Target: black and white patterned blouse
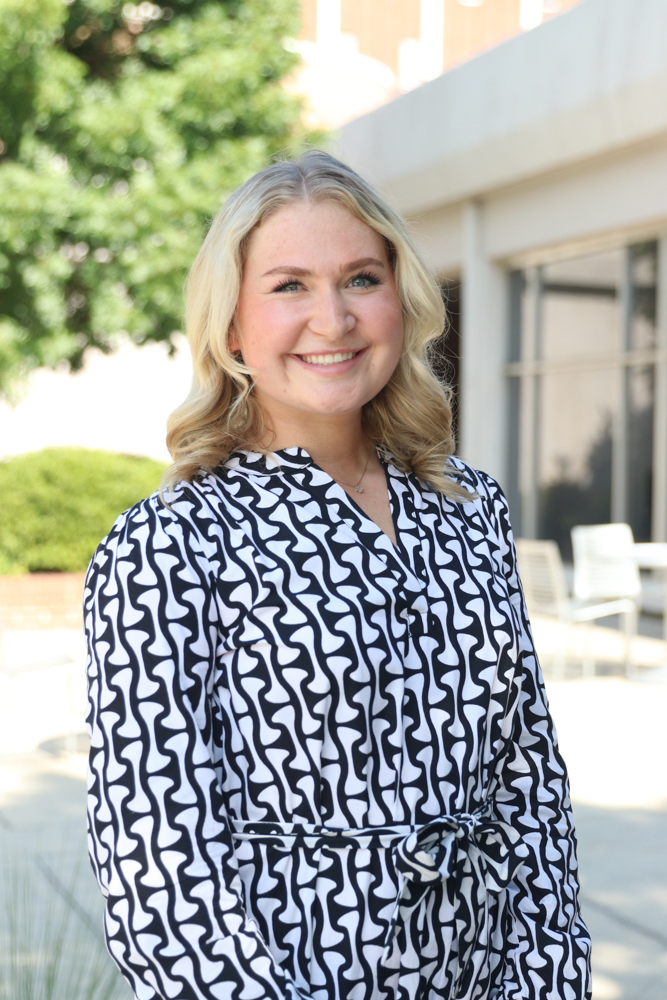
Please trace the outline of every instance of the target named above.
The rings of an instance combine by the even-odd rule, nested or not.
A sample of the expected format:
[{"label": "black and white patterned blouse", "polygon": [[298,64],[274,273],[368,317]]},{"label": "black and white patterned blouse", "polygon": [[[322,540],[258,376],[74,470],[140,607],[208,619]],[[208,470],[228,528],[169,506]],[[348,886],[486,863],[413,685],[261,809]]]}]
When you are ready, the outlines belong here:
[{"label": "black and white patterned blouse", "polygon": [[109,950],[141,1000],[156,997],[183,1000],[454,1000],[580,1000],[589,995],[589,939],[579,912],[575,849],[565,769],[557,747],[521,596],[505,500],[495,481],[452,460],[476,498],[463,505],[434,492],[416,478],[385,464],[397,547],[301,449],[292,448],[268,458],[239,452],[214,474],[175,489],[170,510],[155,495],[121,516],[90,564],[85,602],[92,739],[89,818],[92,862],[107,902],[106,929]]}]

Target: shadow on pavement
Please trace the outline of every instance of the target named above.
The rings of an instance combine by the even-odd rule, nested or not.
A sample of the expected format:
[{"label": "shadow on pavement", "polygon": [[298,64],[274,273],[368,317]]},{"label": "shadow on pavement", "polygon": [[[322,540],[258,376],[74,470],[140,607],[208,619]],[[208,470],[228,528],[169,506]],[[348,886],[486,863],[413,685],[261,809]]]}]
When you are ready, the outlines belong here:
[{"label": "shadow on pavement", "polygon": [[579,857],[582,892],[582,910],[593,940],[594,1000],[665,1000],[667,996],[667,811],[603,807],[574,803],[574,812],[579,844]]}]

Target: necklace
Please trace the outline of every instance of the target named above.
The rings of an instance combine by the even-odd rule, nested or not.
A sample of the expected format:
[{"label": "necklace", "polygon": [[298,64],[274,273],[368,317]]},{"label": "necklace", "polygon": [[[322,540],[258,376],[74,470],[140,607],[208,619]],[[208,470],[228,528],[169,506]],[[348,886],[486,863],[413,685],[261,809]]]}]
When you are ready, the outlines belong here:
[{"label": "necklace", "polygon": [[360,494],[364,492],[363,487],[360,485],[365,475],[370,461],[371,453],[369,452],[365,466],[359,481],[356,485],[348,484],[336,479],[333,481],[350,489],[354,489],[356,492]]}]

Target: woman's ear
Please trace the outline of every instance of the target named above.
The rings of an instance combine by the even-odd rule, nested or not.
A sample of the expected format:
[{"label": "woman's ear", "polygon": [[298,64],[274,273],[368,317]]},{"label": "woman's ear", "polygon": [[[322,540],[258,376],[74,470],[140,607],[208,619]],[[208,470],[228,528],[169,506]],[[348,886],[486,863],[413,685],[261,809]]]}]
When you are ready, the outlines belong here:
[{"label": "woman's ear", "polygon": [[240,338],[233,324],[230,328],[228,335],[228,349],[232,357],[237,363],[244,364],[240,343]]},{"label": "woman's ear", "polygon": [[241,352],[240,340],[236,326],[235,321],[232,321],[228,333],[227,343],[229,351],[233,355]]}]

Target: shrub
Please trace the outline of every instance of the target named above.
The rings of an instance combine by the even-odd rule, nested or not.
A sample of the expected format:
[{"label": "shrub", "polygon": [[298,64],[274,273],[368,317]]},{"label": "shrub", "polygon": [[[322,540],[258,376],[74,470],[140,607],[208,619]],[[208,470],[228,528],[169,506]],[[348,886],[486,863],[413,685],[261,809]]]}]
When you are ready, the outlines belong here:
[{"label": "shrub", "polygon": [[49,825],[49,840],[52,845],[54,832],[61,835],[63,847],[57,854],[50,848],[46,857],[33,853],[31,839],[14,842],[0,829],[0,999],[5,1000],[129,1000],[132,995],[106,950],[103,934],[102,899],[92,879],[86,856],[85,843],[78,823],[76,828],[59,830]]},{"label": "shrub", "polygon": [[40,571],[84,571],[103,535],[107,534],[118,515],[138,501],[157,490],[165,465],[150,459],[79,448],[48,448],[39,452],[18,456],[0,463],[0,573],[11,574]]}]

